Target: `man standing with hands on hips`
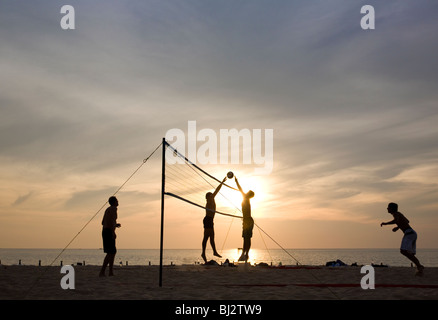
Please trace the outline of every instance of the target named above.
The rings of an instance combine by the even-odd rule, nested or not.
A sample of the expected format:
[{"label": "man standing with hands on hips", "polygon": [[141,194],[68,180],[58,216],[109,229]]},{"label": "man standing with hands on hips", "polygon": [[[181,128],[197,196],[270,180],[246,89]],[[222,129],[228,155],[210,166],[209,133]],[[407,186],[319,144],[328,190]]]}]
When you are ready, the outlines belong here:
[{"label": "man standing with hands on hips", "polygon": [[106,266],[109,266],[109,276],[113,276],[113,266],[116,253],[116,236],[115,229],[121,227],[121,224],[116,222],[117,218],[117,208],[119,204],[117,199],[115,196],[111,196],[108,201],[110,205],[106,210],[102,222],[102,230],[103,248],[106,255],[104,259],[103,264],[99,276],[104,278]]}]

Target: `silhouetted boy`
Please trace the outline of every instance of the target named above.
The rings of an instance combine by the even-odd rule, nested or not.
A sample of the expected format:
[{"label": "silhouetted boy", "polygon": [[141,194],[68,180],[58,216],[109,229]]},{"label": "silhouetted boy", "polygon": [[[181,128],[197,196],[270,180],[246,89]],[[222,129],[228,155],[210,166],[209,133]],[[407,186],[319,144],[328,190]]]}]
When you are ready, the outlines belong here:
[{"label": "silhouetted boy", "polygon": [[417,233],[413,230],[409,224],[409,221],[402,213],[398,212],[398,204],[394,203],[389,203],[387,209],[388,213],[393,214],[394,219],[388,222],[382,222],[380,226],[387,225],[395,224],[398,226],[392,229],[392,231],[395,232],[401,229],[404,234],[401,244],[400,252],[415,264],[417,268],[417,275],[423,275],[424,266],[421,265],[419,261],[415,256],[416,252],[416,247]]}]

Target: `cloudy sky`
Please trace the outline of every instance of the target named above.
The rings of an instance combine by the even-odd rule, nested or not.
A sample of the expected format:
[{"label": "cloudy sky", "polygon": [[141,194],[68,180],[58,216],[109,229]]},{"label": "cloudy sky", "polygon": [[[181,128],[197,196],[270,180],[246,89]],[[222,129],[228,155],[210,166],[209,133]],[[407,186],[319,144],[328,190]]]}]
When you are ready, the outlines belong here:
[{"label": "cloudy sky", "polygon": [[[220,129],[274,129],[273,171],[268,174],[253,176],[254,163],[226,166],[204,165],[205,170],[222,176],[231,168],[239,177],[243,188],[256,190],[253,214],[257,223],[283,246],[289,248],[398,247],[402,235],[380,227],[380,222],[392,219],[386,211],[387,202],[396,201],[419,235],[418,247],[434,248],[438,242],[438,125],[437,2],[424,0],[381,0],[377,1],[323,0],[225,0],[69,1],[0,1],[0,248],[63,248],[126,179],[159,144],[168,131],[175,128],[187,133],[188,121],[196,121],[197,129],[210,129],[219,135]],[[157,248],[159,244],[159,221],[161,158],[158,151],[120,192],[118,248]],[[201,240],[203,211],[173,199],[166,199],[166,246],[173,248],[199,248]],[[71,245],[77,248],[100,248],[101,211]],[[376,30],[362,30],[360,8],[367,4],[375,7]],[[60,9],[66,3],[75,8],[75,30],[62,30]],[[231,220],[218,215],[215,220],[217,245],[222,246]],[[241,247],[241,224],[234,221],[225,247]],[[264,247],[257,231],[253,241],[255,247]]]}]

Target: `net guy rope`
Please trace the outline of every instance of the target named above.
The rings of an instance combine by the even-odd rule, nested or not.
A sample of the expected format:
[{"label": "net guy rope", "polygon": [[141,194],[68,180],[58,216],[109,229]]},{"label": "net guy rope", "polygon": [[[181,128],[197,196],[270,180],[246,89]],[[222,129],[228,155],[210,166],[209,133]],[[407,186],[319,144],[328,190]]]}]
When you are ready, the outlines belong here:
[{"label": "net guy rope", "polygon": [[[84,225],[79,231],[62,250],[55,258],[50,265],[51,266],[63,253],[70,245],[79,235],[99,213],[106,205],[109,202],[105,202],[97,211]],[[134,170],[134,171],[120,186],[113,194],[114,197],[131,179],[141,168],[152,156],[159,148],[161,146],[161,142],[148,157],[144,159],[138,168]]]},{"label": "net guy rope", "polygon": [[[47,271],[66,250],[73,242],[91,222],[107,204],[107,200],[94,214],[84,225],[77,233],[67,244],[52,261],[45,270]],[[119,187],[113,194],[114,197],[131,179],[142,167],[153,155],[160,147],[162,143],[160,143],[148,157],[144,158],[142,162],[133,172]],[[45,271],[40,274],[40,275],[35,281],[29,288],[23,297],[25,298],[43,276]]]},{"label": "net guy rope", "polygon": [[[193,172],[189,174],[195,173],[203,179],[210,187],[215,188],[213,184],[206,180],[206,178],[201,175],[201,173],[211,179],[221,184],[221,181],[215,177],[211,175],[188,159],[174,148],[163,138],[163,177],[162,177],[164,185],[162,187],[163,195],[168,195],[203,209],[207,209],[204,206],[191,199],[189,199],[185,196],[178,195],[174,192],[168,192],[164,189],[168,184],[166,177],[170,174],[165,171],[164,161],[166,154],[164,149],[168,148],[172,151],[174,155],[184,160],[184,162]],[[255,225],[259,230],[261,232],[267,236],[280,248],[292,258],[298,263],[296,264],[302,264],[283,247],[271,236],[258,225],[255,222]],[[216,210],[216,213],[223,215],[242,219],[242,216],[238,216],[230,213],[226,213]],[[233,190],[238,191],[239,190],[225,183],[223,185]],[[187,175],[182,178],[184,179],[188,179],[188,175]],[[237,207],[235,207],[240,213],[241,209]],[[222,196],[231,203],[223,194]],[[205,193],[204,188],[201,192]],[[235,206],[234,204],[231,205]]]},{"label": "net guy rope", "polygon": [[[208,173],[192,162],[179,152],[163,138],[162,144],[162,182],[161,205],[161,219],[160,242],[160,256],[159,279],[159,286],[162,287],[163,265],[163,250],[164,228],[164,203],[165,195],[173,197],[202,209],[206,209],[207,208],[196,202],[205,201],[204,199],[199,199],[195,200],[187,199],[191,194],[182,196],[175,193],[176,192],[166,192],[166,175],[167,175],[176,181],[170,183],[172,184],[177,182],[186,186],[190,183],[189,187],[191,192],[196,192],[197,183],[193,181],[192,176],[197,176],[204,180],[204,185],[200,186],[201,190],[199,192],[205,193],[205,185],[207,184],[214,189],[216,187],[210,182],[207,179],[213,180],[218,183],[221,183],[221,181]],[[167,149],[172,152],[174,157],[177,157],[183,160],[180,164],[184,167],[188,166],[192,170],[188,173],[178,172],[166,173],[166,153]],[[297,265],[302,265],[293,255],[282,246],[271,236],[257,224],[253,224],[259,229],[260,235],[264,234],[270,238],[273,242],[287,254],[296,261]],[[226,213],[216,210],[215,213],[241,219],[244,217]],[[222,185],[238,192],[239,190],[225,183]],[[312,276],[319,282],[321,282],[316,275],[311,272]],[[327,289],[337,298],[336,294],[328,287]],[[223,197],[231,203],[232,202],[222,194]],[[240,212],[242,211],[234,205],[235,208]],[[178,192],[183,192],[182,190],[178,190]],[[263,236],[262,239],[264,243]]]},{"label": "net guy rope", "polygon": [[[166,191],[166,188],[169,184],[166,178],[170,175],[175,181],[170,182],[173,184],[178,178],[183,181],[179,182],[184,184],[184,180],[189,179],[189,176],[195,174],[203,179],[210,187],[215,188],[211,182],[207,181],[208,178],[216,182],[221,183],[221,181],[198,166],[188,159],[172,146],[163,137],[162,148],[163,146],[162,155],[162,184],[161,207],[161,221],[160,244],[160,262],[159,285],[161,288],[162,284],[162,270],[164,226],[164,195],[170,196],[200,208],[202,209],[206,209],[202,204],[196,203],[202,200],[196,200],[188,199],[188,196],[177,195],[175,192],[170,192]],[[166,149],[172,152],[174,157],[177,157],[183,160],[183,164],[187,166],[193,171],[185,175],[182,173],[177,174],[172,172],[171,176],[166,170]],[[277,245],[299,264],[301,264],[293,255],[284,248],[271,236],[257,224],[254,225],[259,229],[259,231],[267,236]],[[240,216],[216,210],[216,213],[234,218],[242,219],[242,216]],[[239,190],[225,183],[222,185],[238,192]],[[192,185],[196,185],[196,182],[190,181]],[[231,203],[223,194],[222,196]],[[205,194],[205,188],[201,191]],[[240,208],[235,207],[240,212],[241,212]],[[175,178],[174,179],[174,175],[179,177]],[[173,166],[169,166],[169,169]]]},{"label": "net guy rope", "polygon": [[[164,225],[164,201],[165,195],[172,197],[203,209],[207,209],[202,205],[198,203],[205,200],[197,200],[187,199],[186,195],[182,196],[175,193],[166,191],[166,150],[169,149],[176,156],[183,160],[184,167],[189,168],[187,173],[173,172],[174,176],[183,183],[190,182],[195,191],[199,193],[205,194],[205,186],[214,188],[214,184],[222,182],[220,180],[208,173],[192,162],[174,148],[163,138],[161,143],[155,148],[149,156],[145,158],[142,162],[120,186],[113,194],[113,196],[117,194],[133,177],[156,152],[162,146],[162,172],[161,215],[160,238],[160,256],[159,279],[159,286],[162,287],[163,253]],[[47,267],[52,266],[55,262],[91,222],[101,211],[107,205],[106,201],[92,216],[74,236]],[[302,264],[256,223],[255,223],[260,232],[269,237],[270,239],[299,264]],[[244,217],[216,210],[216,213],[233,218],[237,218],[241,219]],[[42,272],[40,275],[30,287],[25,296],[34,288],[37,283],[43,276],[45,272]],[[192,177],[202,179],[201,183],[194,185]],[[238,192],[239,190],[225,183],[224,182],[223,186]],[[236,205],[232,204],[236,211],[242,212]],[[219,193],[228,201],[232,203],[225,195]]]},{"label": "net guy rope", "polygon": [[[164,226],[164,195],[170,196],[200,208],[207,209],[202,205],[193,200],[187,199],[187,196],[182,196],[175,193],[166,191],[166,177],[168,174],[166,171],[166,154],[167,148],[174,153],[172,154],[180,159],[190,168],[189,172],[186,176],[181,178],[179,177],[173,179],[186,180],[190,175],[199,177],[203,180],[204,184],[201,186],[203,195],[205,192],[204,185],[208,185],[214,188],[213,184],[206,179],[210,179],[221,184],[221,181],[205,171],[188,159],[174,148],[163,138],[162,145],[163,148],[162,153],[162,183],[161,206],[161,216],[160,239],[160,257],[159,280],[159,286],[162,287],[163,254]],[[242,219],[242,216],[226,213],[216,210],[216,213],[234,218]],[[236,191],[239,190],[224,183],[223,185]],[[176,177],[184,174],[181,173],[174,173],[175,178]]]}]

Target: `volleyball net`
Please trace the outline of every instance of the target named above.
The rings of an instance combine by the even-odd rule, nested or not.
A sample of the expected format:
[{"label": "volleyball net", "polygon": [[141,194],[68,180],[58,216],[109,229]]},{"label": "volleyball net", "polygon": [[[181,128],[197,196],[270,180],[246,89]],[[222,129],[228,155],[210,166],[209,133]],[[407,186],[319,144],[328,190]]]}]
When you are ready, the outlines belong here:
[{"label": "volleyball net", "polygon": [[[164,164],[164,189],[163,191],[164,195],[170,196],[195,206],[201,209],[205,209],[206,198],[205,197],[207,192],[213,192],[220,184],[224,180],[218,178],[207,172],[191,161],[184,155],[167,142],[163,140],[163,146],[165,150],[164,154],[165,158]],[[215,198],[216,206],[216,213],[222,215],[237,218],[242,218],[241,211],[238,204],[233,201],[231,193],[240,192],[237,188],[231,186],[225,181]]]}]

